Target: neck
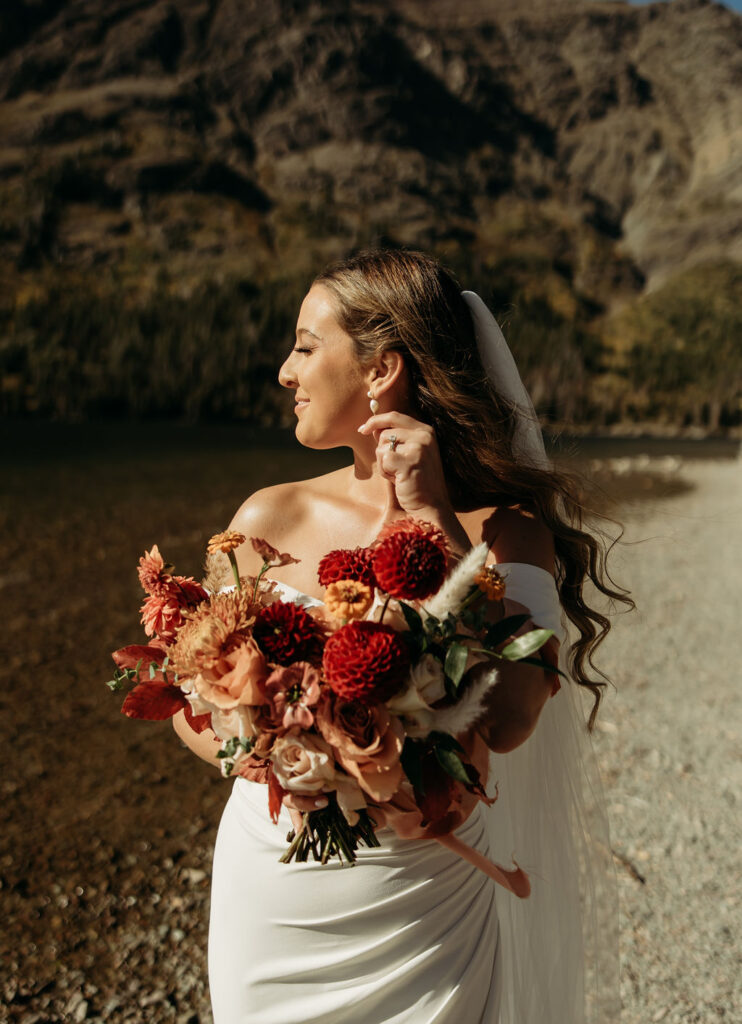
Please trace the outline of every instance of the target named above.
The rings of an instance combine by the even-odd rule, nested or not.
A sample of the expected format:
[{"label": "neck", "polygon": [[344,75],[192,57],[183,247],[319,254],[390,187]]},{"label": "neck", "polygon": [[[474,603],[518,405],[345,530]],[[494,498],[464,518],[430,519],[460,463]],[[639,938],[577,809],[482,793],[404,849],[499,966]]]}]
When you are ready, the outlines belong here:
[{"label": "neck", "polygon": [[352,474],[348,490],[349,497],[356,502],[378,507],[380,513],[384,511],[388,498],[389,483],[381,474],[376,456],[376,442],[373,437],[365,438],[359,435],[358,441],[351,446],[353,453],[353,465],[351,469]]}]

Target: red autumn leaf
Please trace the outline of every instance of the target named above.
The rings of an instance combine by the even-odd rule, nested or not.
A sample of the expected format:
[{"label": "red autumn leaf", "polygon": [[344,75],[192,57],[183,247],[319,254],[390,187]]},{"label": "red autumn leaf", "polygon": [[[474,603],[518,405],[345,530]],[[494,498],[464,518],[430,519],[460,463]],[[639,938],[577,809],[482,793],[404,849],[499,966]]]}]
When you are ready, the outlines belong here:
[{"label": "red autumn leaf", "polygon": [[272,765],[269,759],[256,757],[255,755],[251,755],[246,758],[239,761],[236,769],[235,774],[250,781],[267,785],[270,773],[272,772]]},{"label": "red autumn leaf", "polygon": [[139,661],[142,661],[142,668],[147,669],[151,662],[161,664],[166,654],[166,649],[162,646],[155,644],[148,645],[130,645],[113,652],[112,657],[119,669],[135,668]]},{"label": "red autumn leaf", "polygon": [[283,798],[287,791],[283,789],[275,776],[274,772],[271,770],[268,775],[268,794],[269,812],[274,824],[277,824],[282,804]]},{"label": "red autumn leaf", "polygon": [[179,688],[158,678],[138,684],[127,696],[122,707],[122,712],[129,717],[154,721],[169,719],[187,703],[185,696]]},{"label": "red autumn leaf", "polygon": [[199,734],[203,732],[211,727],[211,716],[209,712],[199,715],[194,715],[191,703],[186,700],[185,707],[185,719],[192,730]]}]

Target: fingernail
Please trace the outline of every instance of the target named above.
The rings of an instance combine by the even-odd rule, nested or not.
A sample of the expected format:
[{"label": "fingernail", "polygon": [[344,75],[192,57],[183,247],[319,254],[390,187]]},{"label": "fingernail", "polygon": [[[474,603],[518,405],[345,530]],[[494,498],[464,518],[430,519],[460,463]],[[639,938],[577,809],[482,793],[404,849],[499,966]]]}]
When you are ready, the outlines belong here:
[{"label": "fingernail", "polygon": [[366,425],[365,422],[362,425],[357,428],[359,433],[360,431],[362,434],[365,430]]},{"label": "fingernail", "polygon": [[325,798],[321,798],[315,801],[315,808],[321,808],[326,807],[329,801]]}]

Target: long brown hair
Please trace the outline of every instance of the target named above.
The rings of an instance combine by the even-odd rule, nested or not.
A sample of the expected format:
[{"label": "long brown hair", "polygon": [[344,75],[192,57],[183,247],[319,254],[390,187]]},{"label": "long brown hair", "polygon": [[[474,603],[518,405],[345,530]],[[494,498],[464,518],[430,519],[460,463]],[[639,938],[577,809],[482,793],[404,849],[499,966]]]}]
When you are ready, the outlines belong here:
[{"label": "long brown hair", "polygon": [[410,380],[410,401],[421,419],[434,427],[454,508],[459,512],[492,506],[517,505],[536,512],[555,535],[556,577],[562,607],[581,635],[570,647],[569,666],[574,681],[593,692],[594,702],[588,725],[592,728],[606,682],[589,677],[588,667],[607,679],[593,663],[593,654],[610,630],[610,618],[586,603],[582,590],[587,578],[607,598],[635,607],[627,591],[610,586],[606,560],[609,549],[600,530],[582,530],[586,510],[580,498],[580,486],[574,474],[531,466],[515,456],[513,444],[517,418],[516,408],[496,392],[483,368],[477,351],[472,316],[455,278],[435,259],[422,253],[402,250],[365,251],[332,264],[314,280],[332,292],[340,325],[353,340],[359,360],[364,364],[382,351],[396,350],[403,356]]}]

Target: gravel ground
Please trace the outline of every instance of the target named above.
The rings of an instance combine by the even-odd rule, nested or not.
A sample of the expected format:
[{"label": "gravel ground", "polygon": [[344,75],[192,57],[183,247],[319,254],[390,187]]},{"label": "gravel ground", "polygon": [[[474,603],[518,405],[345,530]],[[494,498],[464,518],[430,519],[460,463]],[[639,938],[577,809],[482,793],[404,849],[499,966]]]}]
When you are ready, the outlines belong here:
[{"label": "gravel ground", "polygon": [[[181,572],[195,574],[209,533],[224,526],[250,485],[241,442],[224,451],[230,435],[176,458],[178,437],[165,452],[135,444],[130,431],[116,450],[117,433],[104,434],[106,460],[79,447],[56,450],[50,438],[3,469],[4,490],[0,497],[0,610],[7,649],[0,658],[0,889],[2,899],[0,1023],[43,1024],[76,1021],[211,1024],[205,962],[211,850],[228,787],[180,745],[168,725],[129,722],[117,713],[120,700],[102,685],[110,675],[109,649],[136,640],[140,594],[133,569],[142,550],[156,540]],[[652,459],[593,460],[592,477],[622,501],[616,511],[628,528],[612,562],[615,579],[632,589],[640,611],[618,617],[599,661],[617,686],[606,702],[596,743],[605,774],[622,900],[623,1024],[734,1021],[733,1004],[741,1003],[733,937],[739,926],[734,860],[740,845],[734,819],[740,791],[737,629],[742,537],[742,463]],[[249,468],[263,484],[296,475],[287,453],[249,453]],[[699,715],[698,684],[713,690]]]},{"label": "gravel ground", "polygon": [[617,688],[607,695],[596,740],[606,786],[621,902],[622,1024],[742,1021],[742,971],[740,967],[740,796],[742,792],[740,685],[742,681],[739,614],[742,609],[742,461],[684,463],[680,473],[695,488],[678,496],[640,503],[622,513],[626,531],[612,570],[616,580],[630,587],[639,610],[619,616],[601,651],[601,664]]}]

